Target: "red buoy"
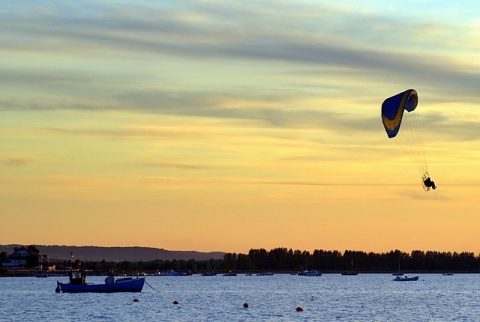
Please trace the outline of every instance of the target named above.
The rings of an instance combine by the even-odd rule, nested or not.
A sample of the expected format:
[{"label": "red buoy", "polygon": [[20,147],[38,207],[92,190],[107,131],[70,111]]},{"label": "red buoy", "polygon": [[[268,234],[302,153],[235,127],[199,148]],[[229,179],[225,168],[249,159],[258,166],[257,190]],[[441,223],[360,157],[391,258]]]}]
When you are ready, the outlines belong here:
[{"label": "red buoy", "polygon": [[140,301],[136,298],[132,301],[134,302],[138,302]]},{"label": "red buoy", "polygon": [[179,302],[175,300],[176,301],[173,301],[174,306],[175,305],[179,304]]},{"label": "red buoy", "polygon": [[301,307],[296,307],[296,311],[298,312],[302,312],[303,310],[303,308]]},{"label": "red buoy", "polygon": [[244,303],[243,306],[244,308],[248,308],[248,306],[249,308],[248,303]]}]

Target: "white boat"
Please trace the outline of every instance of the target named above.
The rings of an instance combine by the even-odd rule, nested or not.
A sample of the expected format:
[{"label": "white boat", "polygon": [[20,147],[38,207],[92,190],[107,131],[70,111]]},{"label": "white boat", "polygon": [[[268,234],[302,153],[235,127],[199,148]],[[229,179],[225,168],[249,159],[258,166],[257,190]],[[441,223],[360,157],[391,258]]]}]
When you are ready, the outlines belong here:
[{"label": "white boat", "polygon": [[298,273],[299,276],[320,276],[323,274],[321,273],[316,270],[305,270]]}]

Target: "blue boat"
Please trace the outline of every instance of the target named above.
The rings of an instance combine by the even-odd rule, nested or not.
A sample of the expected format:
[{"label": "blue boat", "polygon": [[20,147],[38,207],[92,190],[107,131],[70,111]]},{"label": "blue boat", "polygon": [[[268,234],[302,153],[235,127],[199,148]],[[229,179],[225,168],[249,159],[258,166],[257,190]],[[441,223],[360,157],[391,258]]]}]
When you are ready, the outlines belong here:
[{"label": "blue boat", "polygon": [[87,284],[85,281],[85,270],[79,270],[69,272],[69,283],[63,283],[57,280],[57,288],[54,290],[58,293],[85,293],[89,292],[94,293],[103,293],[126,292],[141,292],[145,282],[145,278],[135,278],[129,277],[116,279],[112,276],[107,277],[104,284]]},{"label": "blue boat", "polygon": [[191,274],[184,272],[179,272],[172,270],[168,270],[168,271],[155,274],[155,276],[187,276],[191,275]]}]

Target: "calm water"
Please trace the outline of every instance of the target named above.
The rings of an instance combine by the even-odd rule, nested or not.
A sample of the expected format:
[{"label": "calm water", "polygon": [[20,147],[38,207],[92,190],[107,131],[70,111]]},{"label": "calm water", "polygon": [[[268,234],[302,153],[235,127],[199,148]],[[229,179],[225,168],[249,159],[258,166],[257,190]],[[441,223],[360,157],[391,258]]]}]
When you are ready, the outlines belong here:
[{"label": "calm water", "polygon": [[[0,321],[480,321],[480,274],[457,274],[453,276],[444,276],[440,274],[419,274],[420,280],[416,282],[393,282],[391,274],[361,274],[357,276],[342,276],[338,274],[325,274],[320,277],[305,277],[288,275],[227,277],[220,275],[212,277],[204,277],[197,275],[186,277],[147,277],[145,287],[141,293],[91,294],[58,294],[54,292],[56,280],[67,281],[67,277],[29,278],[0,278]],[[103,277],[88,277],[89,283],[103,283]],[[295,311],[298,306],[303,308],[303,312]],[[245,309],[243,303],[248,303],[249,307]],[[177,306],[172,301],[179,301]]]}]

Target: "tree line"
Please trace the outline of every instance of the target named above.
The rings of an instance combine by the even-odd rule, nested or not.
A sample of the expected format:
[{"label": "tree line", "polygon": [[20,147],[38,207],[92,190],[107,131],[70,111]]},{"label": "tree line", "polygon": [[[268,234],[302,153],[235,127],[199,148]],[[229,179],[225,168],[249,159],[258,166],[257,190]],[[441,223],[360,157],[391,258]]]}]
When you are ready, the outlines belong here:
[{"label": "tree line", "polygon": [[[200,273],[208,271],[216,271],[259,272],[263,271],[282,272],[295,272],[307,269],[314,269],[324,272],[337,272],[347,270],[354,270],[360,272],[394,272],[398,271],[415,272],[480,272],[480,256],[470,252],[444,252],[415,250],[409,253],[398,250],[380,253],[347,250],[343,252],[338,251],[316,250],[312,252],[282,248],[274,248],[269,251],[261,248],[249,250],[248,254],[238,253],[225,253],[223,259],[197,260],[159,260],[132,262],[128,261],[117,262],[104,261],[51,261],[50,265],[54,264],[58,270],[83,265],[88,269],[99,272],[112,270],[121,273],[132,273],[164,271],[171,269],[196,273]],[[35,267],[38,263],[35,255],[29,261],[28,266]],[[0,260],[6,258],[5,254],[1,254]],[[35,251],[38,255],[38,249],[28,248]]]},{"label": "tree line", "polygon": [[224,264],[227,269],[236,270],[283,271],[297,271],[305,269],[314,269],[325,272],[335,272],[349,270],[364,272],[421,271],[436,272],[450,271],[461,272],[480,272],[480,257],[471,252],[444,252],[415,250],[409,253],[398,250],[380,253],[347,250],[342,253],[338,251],[316,250],[312,252],[280,248],[275,248],[269,251],[262,249],[251,249],[248,254],[227,253],[224,257]]}]

